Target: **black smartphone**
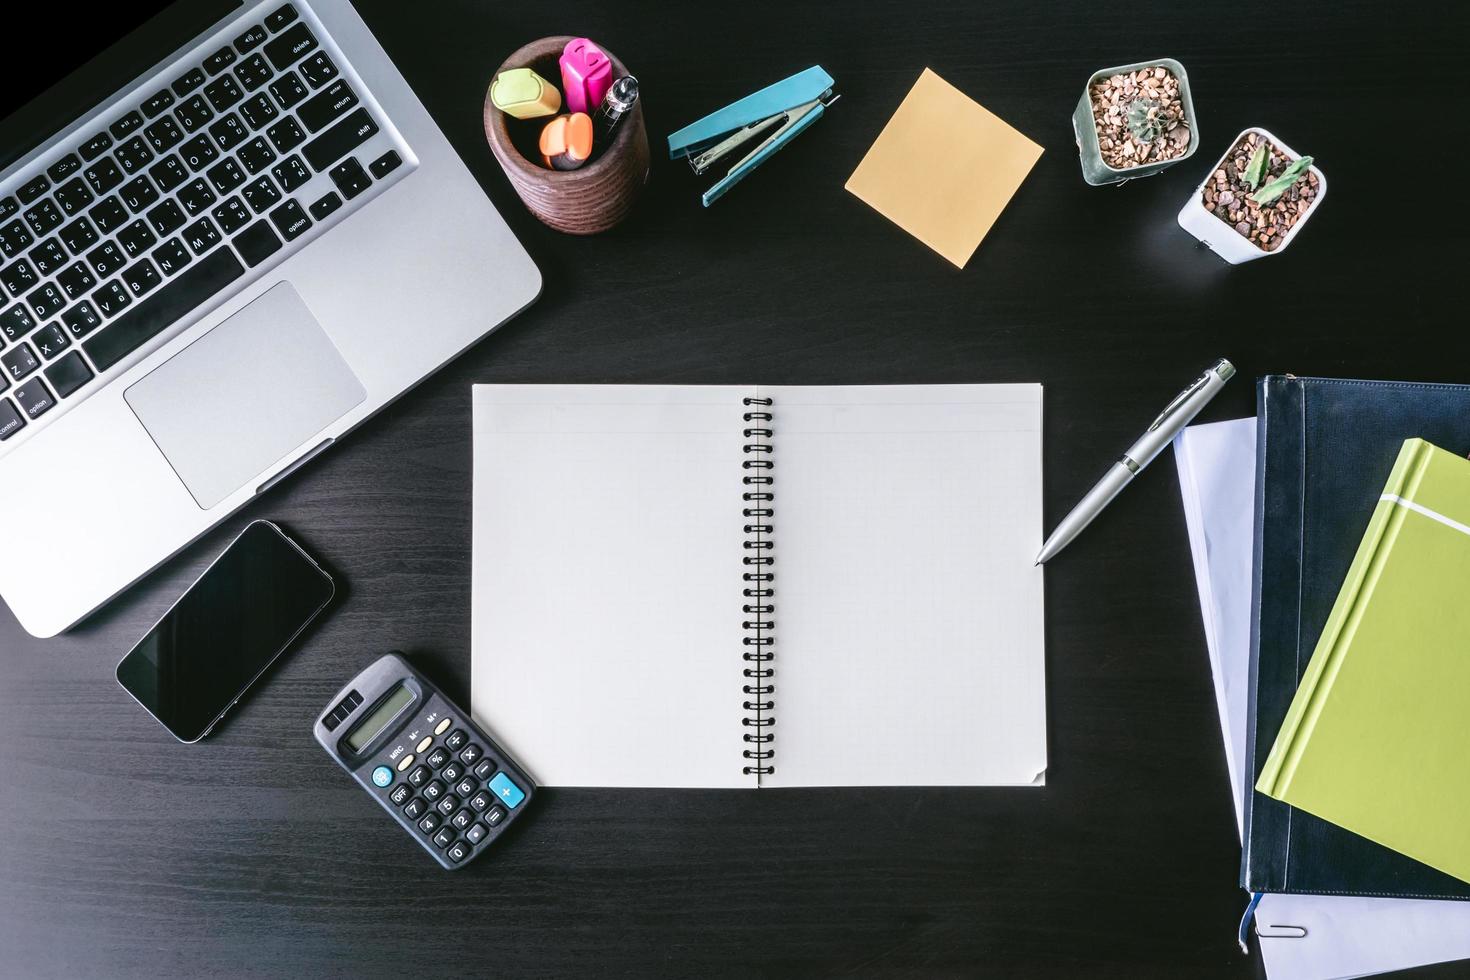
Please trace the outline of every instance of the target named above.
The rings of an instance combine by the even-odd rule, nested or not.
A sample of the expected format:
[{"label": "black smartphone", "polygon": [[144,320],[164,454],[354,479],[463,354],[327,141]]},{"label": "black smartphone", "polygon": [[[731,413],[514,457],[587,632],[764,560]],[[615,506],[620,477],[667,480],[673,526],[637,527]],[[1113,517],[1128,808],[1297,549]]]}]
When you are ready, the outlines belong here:
[{"label": "black smartphone", "polygon": [[332,578],[275,524],[261,519],[249,525],[117,666],[118,682],[181,742],[192,743],[204,737],[266,669],[327,606],[336,592]]}]

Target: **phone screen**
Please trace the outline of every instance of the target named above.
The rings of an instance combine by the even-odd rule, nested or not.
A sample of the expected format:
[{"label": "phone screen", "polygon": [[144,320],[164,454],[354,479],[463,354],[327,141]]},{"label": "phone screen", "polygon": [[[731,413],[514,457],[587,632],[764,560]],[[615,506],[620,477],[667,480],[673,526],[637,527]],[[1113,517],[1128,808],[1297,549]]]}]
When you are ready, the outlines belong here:
[{"label": "phone screen", "polygon": [[260,520],[250,525],[121,662],[116,673],[120,684],[180,740],[190,742],[200,739],[330,600],[335,590],[331,578],[274,524]]}]

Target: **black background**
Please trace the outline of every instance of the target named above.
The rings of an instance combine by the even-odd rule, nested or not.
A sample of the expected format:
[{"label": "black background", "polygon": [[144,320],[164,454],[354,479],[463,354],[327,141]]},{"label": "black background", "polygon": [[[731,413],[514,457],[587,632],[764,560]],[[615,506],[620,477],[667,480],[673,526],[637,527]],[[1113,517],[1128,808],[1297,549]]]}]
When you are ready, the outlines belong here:
[{"label": "black background", "polygon": [[[469,694],[471,382],[881,383],[1042,381],[1046,386],[1046,517],[1053,524],[1183,382],[1220,354],[1242,370],[1204,418],[1251,415],[1254,376],[1269,372],[1470,381],[1463,313],[1466,8],[1451,3],[995,4],[868,2],[858,5],[435,2],[363,1],[362,13],[545,272],[539,303],[328,454],[61,639],[36,642],[0,613],[0,975],[720,974],[1260,976],[1259,959],[1236,950],[1238,846],[1174,467],[1163,458],[1047,570],[1050,767],[1046,789],[880,789],[773,792],[548,791],[494,854],[458,874],[441,873],[312,742],[310,724],[339,684],[386,649],[401,647],[454,698]],[[277,518],[345,582],[345,599],[205,743],[178,745],[111,679],[117,659],[250,518]],[[525,40],[565,32],[601,40],[640,76],[656,163],[645,199],[624,227],[590,241],[553,234],[524,213],[482,141],[480,105],[494,67]],[[1042,159],[966,269],[956,270],[842,190],[843,183],[925,65],[1047,147]],[[1327,199],[1285,254],[1236,268],[1197,248],[1174,218],[1212,161],[1250,124],[1316,157],[1330,184]],[[1164,55],[1183,61],[1193,85],[1202,149],[1161,177],[1092,189],[1081,180],[1069,116],[1094,69]],[[699,181],[659,150],[668,131],[815,62],[830,70],[843,97],[824,119],[709,211],[698,206]],[[657,629],[658,596],[652,597],[614,629]],[[902,723],[874,705],[874,728]],[[1467,975],[1454,964],[1421,975]]]}]

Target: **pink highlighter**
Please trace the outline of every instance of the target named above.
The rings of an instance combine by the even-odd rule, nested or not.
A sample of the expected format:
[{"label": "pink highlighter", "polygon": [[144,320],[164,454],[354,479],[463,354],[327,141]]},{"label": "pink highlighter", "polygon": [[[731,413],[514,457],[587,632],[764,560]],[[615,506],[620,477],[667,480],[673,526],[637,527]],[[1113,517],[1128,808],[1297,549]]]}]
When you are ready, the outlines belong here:
[{"label": "pink highlighter", "polygon": [[588,38],[575,38],[566,45],[559,61],[565,97],[566,110],[571,113],[594,113],[601,104],[612,81],[612,67],[608,57]]}]

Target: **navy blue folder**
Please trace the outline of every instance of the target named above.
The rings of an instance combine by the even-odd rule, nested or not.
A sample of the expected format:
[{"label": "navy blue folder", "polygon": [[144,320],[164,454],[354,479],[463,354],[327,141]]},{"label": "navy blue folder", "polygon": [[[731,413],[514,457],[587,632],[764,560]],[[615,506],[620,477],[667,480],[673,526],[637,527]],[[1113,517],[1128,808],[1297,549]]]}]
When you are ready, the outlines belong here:
[{"label": "navy blue folder", "polygon": [[[1251,672],[1247,758],[1252,760],[1252,787],[1261,772],[1404,439],[1419,437],[1455,454],[1470,453],[1470,386],[1271,376],[1258,381],[1256,501]],[[1252,789],[1246,796],[1241,885],[1249,891],[1470,899],[1470,885]],[[1469,717],[1464,732],[1446,732],[1446,737],[1470,737]]]}]

